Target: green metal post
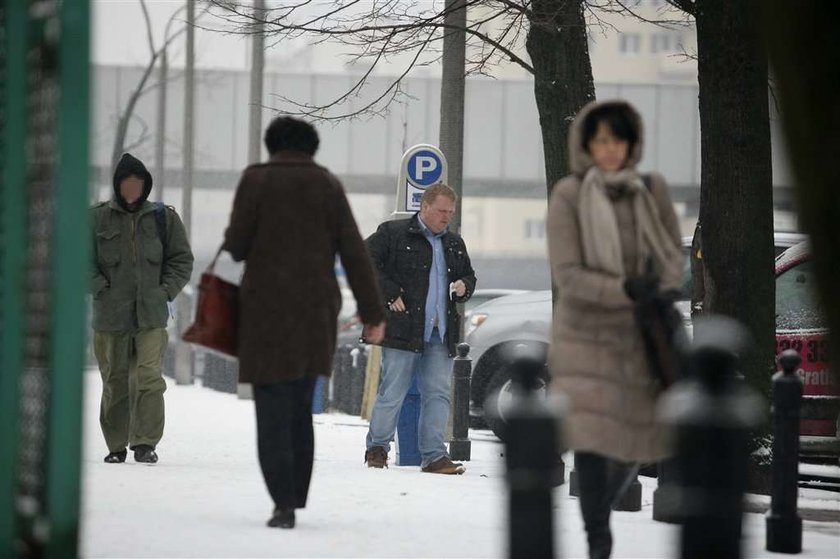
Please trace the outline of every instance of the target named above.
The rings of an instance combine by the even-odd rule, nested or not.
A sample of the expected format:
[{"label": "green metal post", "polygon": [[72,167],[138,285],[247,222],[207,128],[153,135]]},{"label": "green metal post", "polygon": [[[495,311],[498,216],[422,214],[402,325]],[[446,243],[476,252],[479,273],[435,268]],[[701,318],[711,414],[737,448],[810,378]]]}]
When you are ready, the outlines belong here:
[{"label": "green metal post", "polygon": [[26,245],[25,146],[27,114],[26,87],[27,14],[25,2],[5,2],[2,26],[4,57],[3,101],[2,158],[2,185],[0,189],[0,285],[0,557],[15,557],[17,533],[16,518],[16,484],[17,480],[20,376],[23,366],[23,334],[24,330],[23,277]]},{"label": "green metal post", "polygon": [[91,244],[88,223],[89,107],[89,39],[90,17],[89,0],[64,0],[61,4],[59,70],[60,97],[58,123],[58,165],[55,171],[55,216],[52,302],[51,379],[51,394],[47,462],[47,482],[46,501],[49,524],[49,535],[45,559],[76,558],[78,553],[78,541],[83,382],[86,313],[85,296],[88,285],[88,262]]}]

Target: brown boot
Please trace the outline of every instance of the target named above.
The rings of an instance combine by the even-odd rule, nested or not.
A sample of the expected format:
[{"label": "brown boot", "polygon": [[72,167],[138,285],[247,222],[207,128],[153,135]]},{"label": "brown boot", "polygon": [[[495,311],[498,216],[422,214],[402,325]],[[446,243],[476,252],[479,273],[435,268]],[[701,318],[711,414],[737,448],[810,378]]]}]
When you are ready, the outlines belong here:
[{"label": "brown boot", "polygon": [[460,463],[454,463],[448,456],[444,456],[422,468],[422,471],[428,473],[432,473],[452,475],[459,475],[465,473],[465,467]]},{"label": "brown boot", "polygon": [[375,446],[365,451],[365,462],[368,466],[368,467],[381,469],[388,467],[387,462],[387,452],[382,446]]}]

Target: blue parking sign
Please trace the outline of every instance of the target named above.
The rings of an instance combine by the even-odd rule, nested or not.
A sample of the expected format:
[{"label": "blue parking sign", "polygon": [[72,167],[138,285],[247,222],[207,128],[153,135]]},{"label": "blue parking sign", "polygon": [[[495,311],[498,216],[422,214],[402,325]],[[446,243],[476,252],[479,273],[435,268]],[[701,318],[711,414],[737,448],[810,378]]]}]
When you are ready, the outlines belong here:
[{"label": "blue parking sign", "polygon": [[437,153],[427,149],[423,149],[413,153],[409,159],[407,165],[407,180],[416,187],[424,188],[439,181],[443,172],[443,165],[440,158]]}]

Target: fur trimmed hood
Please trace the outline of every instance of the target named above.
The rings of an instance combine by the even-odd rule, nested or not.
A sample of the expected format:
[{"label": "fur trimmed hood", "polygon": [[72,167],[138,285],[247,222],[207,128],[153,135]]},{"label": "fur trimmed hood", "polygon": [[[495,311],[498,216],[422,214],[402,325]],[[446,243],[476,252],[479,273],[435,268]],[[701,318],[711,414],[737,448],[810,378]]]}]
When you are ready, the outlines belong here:
[{"label": "fur trimmed hood", "polygon": [[593,101],[584,106],[577,115],[569,131],[569,147],[570,167],[573,174],[582,177],[594,164],[582,144],[583,130],[583,122],[590,113],[597,108],[609,105],[620,105],[628,108],[633,118],[633,124],[638,134],[638,141],[628,157],[627,168],[635,168],[642,156],[644,141],[644,131],[641,117],[637,110],[627,101],[617,100]]}]

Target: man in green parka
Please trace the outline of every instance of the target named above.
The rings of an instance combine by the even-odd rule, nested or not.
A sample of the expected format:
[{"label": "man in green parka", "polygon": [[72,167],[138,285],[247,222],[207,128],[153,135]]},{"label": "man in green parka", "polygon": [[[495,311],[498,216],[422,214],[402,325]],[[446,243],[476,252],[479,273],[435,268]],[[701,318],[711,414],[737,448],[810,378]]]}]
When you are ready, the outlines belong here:
[{"label": "man in green parka", "polygon": [[103,382],[99,421],[109,450],[105,463],[121,463],[125,461],[128,447],[132,448],[136,462],[155,463],[158,459],[155,449],[162,436],[164,425],[164,393],[166,385],[162,375],[162,361],[167,345],[166,325],[169,317],[168,302],[173,300],[190,279],[193,266],[193,257],[182,221],[173,208],[147,201],[153,184],[152,177],[142,162],[129,154],[124,154],[116,167],[113,180],[113,198],[92,207],[93,239],[92,280],[94,347]]}]

